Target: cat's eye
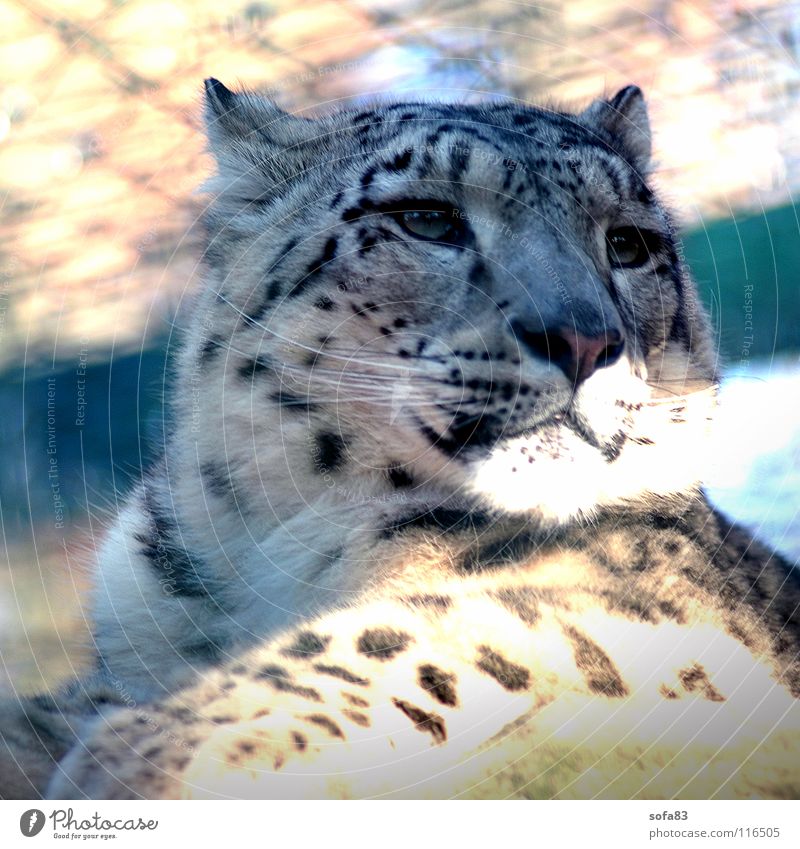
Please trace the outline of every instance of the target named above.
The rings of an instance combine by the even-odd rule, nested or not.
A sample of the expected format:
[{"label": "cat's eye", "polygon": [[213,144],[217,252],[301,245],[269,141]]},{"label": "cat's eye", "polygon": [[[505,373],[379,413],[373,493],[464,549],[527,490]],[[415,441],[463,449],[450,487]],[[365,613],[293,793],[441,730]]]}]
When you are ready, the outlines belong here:
[{"label": "cat's eye", "polygon": [[394,216],[406,232],[415,237],[426,240],[442,242],[456,242],[461,231],[461,220],[458,210],[430,201],[405,201],[402,207],[393,211]]},{"label": "cat's eye", "polygon": [[409,211],[402,213],[402,223],[405,229],[413,234],[422,238],[434,240],[444,240],[452,230],[450,218],[445,212],[437,210],[426,210],[424,211]]},{"label": "cat's eye", "polygon": [[651,231],[641,230],[636,227],[629,226],[612,229],[606,235],[608,259],[613,266],[624,268],[636,268],[645,264],[653,252],[657,250],[660,244],[659,235]]}]

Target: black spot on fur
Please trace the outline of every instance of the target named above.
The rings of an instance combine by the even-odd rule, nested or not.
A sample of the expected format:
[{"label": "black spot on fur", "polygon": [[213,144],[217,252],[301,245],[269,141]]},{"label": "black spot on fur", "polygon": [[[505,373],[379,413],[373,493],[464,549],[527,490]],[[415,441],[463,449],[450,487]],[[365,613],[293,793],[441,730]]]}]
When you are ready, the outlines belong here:
[{"label": "black spot on fur", "polygon": [[387,170],[396,172],[405,170],[411,162],[413,153],[412,149],[407,149],[407,150],[399,154],[390,162],[386,163]]},{"label": "black spot on fur", "polygon": [[577,667],[584,673],[590,690],[595,693],[612,697],[622,697],[628,694],[628,690],[624,683],[618,670],[610,659],[597,644],[573,627],[567,626],[565,631],[573,645],[574,656]]},{"label": "black spot on fur", "polygon": [[296,247],[298,243],[298,239],[293,237],[294,238],[290,238],[284,246],[279,255],[279,259],[274,263],[270,270],[273,268],[292,251]]},{"label": "black spot on fur", "polygon": [[206,491],[211,493],[217,497],[236,504],[236,501],[233,484],[228,470],[224,465],[209,462],[204,464],[201,468],[201,477]]},{"label": "black spot on fur", "polygon": [[358,711],[347,709],[343,709],[342,714],[356,724],[363,727],[370,727],[371,722],[368,716]]},{"label": "black spot on fur", "polygon": [[322,702],[322,697],[318,691],[312,688],[299,685],[293,682],[286,669],[277,665],[271,664],[262,667],[255,676],[257,680],[267,680],[276,691],[290,693],[317,702]]},{"label": "black spot on fur", "polygon": [[458,702],[457,694],[454,684],[456,679],[454,674],[445,672],[436,666],[429,664],[419,666],[418,673],[418,684],[435,699],[442,704],[452,707],[456,706]]},{"label": "black spot on fur", "polygon": [[306,414],[313,412],[317,409],[317,405],[312,402],[307,398],[291,394],[282,388],[273,392],[269,396],[270,400],[278,404],[289,412],[298,412]]},{"label": "black spot on fur", "polygon": [[322,431],[316,435],[316,443],[317,451],[316,460],[320,468],[326,472],[334,471],[341,467],[344,460],[345,444],[343,439],[340,435],[326,431]]},{"label": "black spot on fur", "polygon": [[412,637],[405,633],[386,627],[365,630],[357,641],[357,648],[358,652],[380,661],[385,661],[393,658],[407,649]]},{"label": "black spot on fur", "polygon": [[306,658],[320,655],[326,651],[331,641],[331,636],[326,636],[322,637],[310,631],[301,631],[295,638],[291,645],[281,650],[281,654],[285,656],[292,657]]},{"label": "black spot on fur", "polygon": [[724,696],[716,689],[709,679],[707,674],[702,666],[695,663],[692,667],[679,671],[678,676],[684,688],[687,692],[693,692],[699,690],[707,700],[719,702],[725,700]]},{"label": "black spot on fur", "polygon": [[428,712],[404,700],[393,698],[392,703],[413,722],[419,731],[430,733],[435,743],[440,744],[444,743],[447,739],[446,724],[443,718],[437,714]]},{"label": "black spot on fur", "polygon": [[424,608],[429,610],[433,610],[438,613],[445,613],[452,605],[452,599],[446,596],[437,594],[428,594],[423,593],[406,596],[400,599],[403,603],[415,608]]},{"label": "black spot on fur", "polygon": [[343,667],[336,665],[315,664],[313,668],[318,673],[331,676],[342,680],[347,683],[362,686],[369,686],[371,680],[358,675]]},{"label": "black spot on fur", "polygon": [[369,235],[360,240],[359,252],[362,253],[366,252],[376,245],[377,239],[374,235]]},{"label": "black spot on fur", "polygon": [[319,309],[325,311],[331,311],[336,309],[337,305],[331,298],[326,295],[321,295],[318,299],[314,301],[314,306]]},{"label": "black spot on fur", "polygon": [[245,362],[238,367],[238,373],[241,378],[247,381],[252,381],[255,376],[273,370],[273,365],[269,357],[260,354],[259,356]]},{"label": "black spot on fur", "polygon": [[[169,715],[183,725],[196,723],[201,721],[201,717],[190,708],[185,706],[179,706],[170,710]],[[150,724],[150,719],[144,716],[145,724]]]},{"label": "black spot on fur", "polygon": [[306,750],[308,743],[307,738],[301,733],[296,731],[292,731],[291,734],[293,745],[297,751],[302,752]]},{"label": "black spot on fur", "polygon": [[350,207],[343,212],[341,217],[343,222],[349,223],[360,219],[364,216],[375,213],[375,205],[367,198],[363,198],[356,206]]},{"label": "black spot on fur", "polygon": [[473,264],[468,273],[468,281],[477,287],[485,284],[487,276],[487,269],[485,263],[479,259]]},{"label": "black spot on fur", "polygon": [[476,664],[477,668],[494,678],[504,689],[513,692],[527,689],[530,683],[530,674],[527,669],[506,659],[499,653],[487,646],[479,646],[480,657]]},{"label": "black spot on fur", "polygon": [[223,345],[223,341],[221,337],[215,336],[211,336],[203,342],[199,350],[198,357],[199,363],[202,365],[206,365],[213,356],[220,350]]},{"label": "black spot on fur", "polygon": [[343,691],[342,696],[351,704],[357,707],[362,707],[364,708],[369,707],[369,702],[365,699],[359,696]]},{"label": "black spot on fur", "polygon": [[413,479],[411,476],[405,469],[398,465],[389,468],[387,473],[391,484],[396,488],[402,488],[411,487],[413,484]]},{"label": "black spot on fur", "polygon": [[303,719],[308,722],[315,724],[324,729],[333,737],[344,739],[344,734],[341,729],[340,726],[327,716],[320,714],[313,714],[315,715],[304,716]]},{"label": "black spot on fur", "polygon": [[464,173],[468,168],[471,155],[471,148],[462,148],[454,145],[450,152],[450,159],[449,180],[454,183],[460,182],[463,177]]},{"label": "black spot on fur", "polygon": [[147,530],[136,534],[134,538],[141,546],[140,551],[156,574],[163,591],[167,595],[178,595],[190,597],[206,597],[210,594],[201,576],[205,568],[197,556],[192,558],[180,541],[180,532],[175,522],[160,510],[149,490],[145,490],[143,505],[149,521]]},{"label": "black spot on fur", "polygon": [[539,597],[534,589],[523,587],[506,587],[491,593],[500,603],[520,619],[528,626],[534,626],[538,621],[540,617],[538,606],[539,602]]},{"label": "black spot on fur", "polygon": [[216,725],[221,725],[230,724],[234,723],[238,721],[237,717],[231,714],[220,714],[210,717],[209,720],[210,722]]},{"label": "black spot on fur", "polygon": [[303,293],[307,287],[315,278],[336,256],[338,243],[336,237],[330,237],[326,242],[322,253],[318,258],[314,260],[307,266],[306,273],[304,278],[296,282],[289,293],[289,297],[296,297]]}]

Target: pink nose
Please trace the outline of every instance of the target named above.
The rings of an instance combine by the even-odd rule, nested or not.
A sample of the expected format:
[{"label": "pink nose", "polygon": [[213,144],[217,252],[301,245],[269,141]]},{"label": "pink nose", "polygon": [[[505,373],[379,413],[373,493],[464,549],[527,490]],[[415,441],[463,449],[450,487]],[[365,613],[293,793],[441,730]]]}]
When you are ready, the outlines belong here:
[{"label": "pink nose", "polygon": [[576,385],[587,379],[599,369],[612,365],[619,360],[624,349],[624,340],[622,334],[614,328],[609,328],[597,335],[585,335],[567,327],[550,328],[543,332],[531,332],[519,323],[512,321],[512,328],[518,340],[523,343],[530,353],[559,367],[569,379]]}]

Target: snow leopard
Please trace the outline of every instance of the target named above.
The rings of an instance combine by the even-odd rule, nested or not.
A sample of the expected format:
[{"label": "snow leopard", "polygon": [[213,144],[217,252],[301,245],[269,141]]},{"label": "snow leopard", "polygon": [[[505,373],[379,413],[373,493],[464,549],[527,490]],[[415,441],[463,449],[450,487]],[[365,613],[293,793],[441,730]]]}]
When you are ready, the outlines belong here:
[{"label": "snow leopard", "polygon": [[5,793],[63,798],[664,797],[795,797],[800,789],[800,587],[796,568],[712,507],[701,488],[719,372],[713,333],[684,261],[672,216],[651,183],[651,133],[644,94],[633,84],[578,111],[501,99],[469,104],[392,99],[344,104],[312,114],[290,114],[253,91],[234,92],[214,79],[206,81],[205,116],[215,173],[205,186],[203,278],[190,304],[178,311],[184,337],[173,376],[169,441],[110,529],[98,557],[94,610],[95,669],[63,690],[14,703],[3,714]]}]

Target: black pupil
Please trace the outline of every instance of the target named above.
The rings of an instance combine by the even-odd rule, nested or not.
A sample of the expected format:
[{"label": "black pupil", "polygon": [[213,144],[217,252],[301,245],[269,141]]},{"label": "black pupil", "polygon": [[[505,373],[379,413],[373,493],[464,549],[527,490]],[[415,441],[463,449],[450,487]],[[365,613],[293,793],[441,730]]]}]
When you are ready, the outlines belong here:
[{"label": "black pupil", "polygon": [[613,236],[613,241],[615,249],[623,253],[626,251],[626,247],[629,251],[633,251],[638,248],[630,237],[619,235]]},{"label": "black pupil", "polygon": [[617,232],[610,235],[609,240],[612,255],[612,259],[621,264],[627,265],[640,264],[645,261],[649,253],[642,237],[636,230],[631,229],[621,232]]}]

